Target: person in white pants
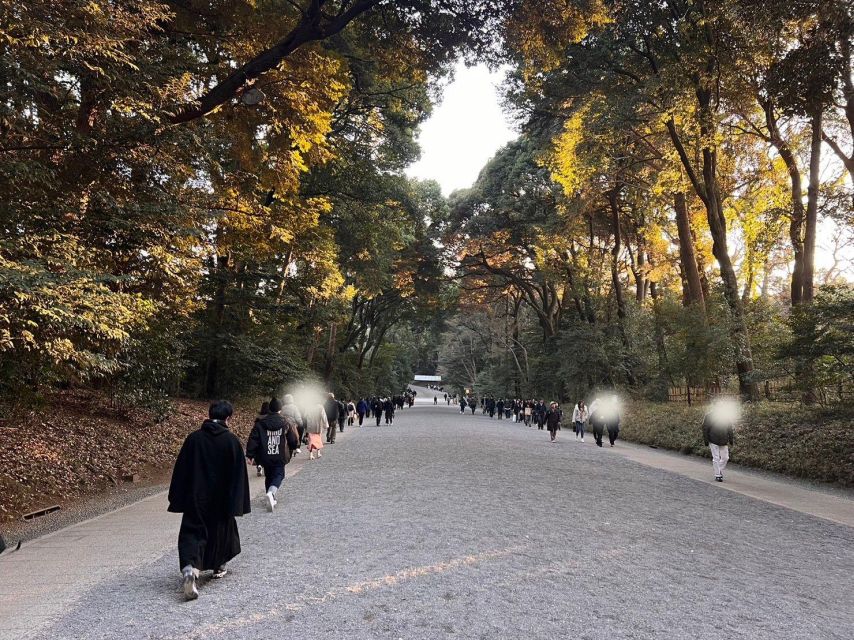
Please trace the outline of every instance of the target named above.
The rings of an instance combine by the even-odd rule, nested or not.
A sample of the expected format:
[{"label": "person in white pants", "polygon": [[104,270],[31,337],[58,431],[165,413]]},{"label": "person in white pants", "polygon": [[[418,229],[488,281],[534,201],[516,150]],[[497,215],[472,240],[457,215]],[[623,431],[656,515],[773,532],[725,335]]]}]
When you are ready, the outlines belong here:
[{"label": "person in white pants", "polygon": [[728,411],[723,411],[717,407],[713,407],[704,417],[702,428],[704,444],[710,448],[716,482],[723,482],[723,474],[729,458],[729,446],[734,445],[734,425],[735,417]]}]

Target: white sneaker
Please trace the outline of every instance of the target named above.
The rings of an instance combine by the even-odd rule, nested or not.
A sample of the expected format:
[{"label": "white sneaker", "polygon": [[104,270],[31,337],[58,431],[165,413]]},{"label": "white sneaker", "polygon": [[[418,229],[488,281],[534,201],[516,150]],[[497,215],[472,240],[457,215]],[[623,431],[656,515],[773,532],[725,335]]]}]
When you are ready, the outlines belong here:
[{"label": "white sneaker", "polygon": [[584,443],[584,439],[585,438],[581,437],[580,442],[583,443]]},{"label": "white sneaker", "polygon": [[266,495],[268,506],[268,511],[272,512],[274,510],[276,503],[276,501],[272,493],[267,492]]},{"label": "white sneaker", "polygon": [[317,457],[318,459],[322,457],[322,455],[320,451],[317,452]]},{"label": "white sneaker", "polygon": [[310,454],[309,458],[310,460],[314,460],[315,459],[315,455],[314,451],[311,451]]},{"label": "white sneaker", "polygon": [[301,448],[298,448],[294,451],[294,455],[297,455],[301,453]]},{"label": "white sneaker", "polygon": [[187,600],[195,600],[200,596],[196,584],[196,576],[194,571],[184,572],[183,587],[184,595]]},{"label": "white sneaker", "polygon": [[227,575],[227,569],[224,564],[218,568],[219,569],[214,570],[211,577],[214,579],[221,579]]}]

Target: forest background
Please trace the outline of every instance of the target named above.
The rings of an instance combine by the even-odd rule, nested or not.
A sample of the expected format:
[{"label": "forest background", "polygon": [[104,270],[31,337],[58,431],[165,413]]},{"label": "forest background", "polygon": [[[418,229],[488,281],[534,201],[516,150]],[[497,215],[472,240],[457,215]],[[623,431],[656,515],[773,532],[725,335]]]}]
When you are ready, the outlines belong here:
[{"label": "forest background", "polygon": [[[854,378],[854,290],[846,264],[854,218],[854,81],[852,75],[853,8],[841,0],[765,3],[752,0],[552,0],[136,0],[132,2],[0,0],[0,406],[4,488],[32,484],[24,460],[53,464],[59,436],[44,435],[68,398],[157,421],[175,414],[175,399],[224,397],[251,402],[298,380],[317,379],[344,397],[399,391],[418,373],[440,372],[454,391],[572,402],[602,389],[617,389],[627,400],[627,436],[688,451],[697,450],[697,402],[715,393],[734,394],[751,401],[744,425],[767,434],[742,449],[757,465],[825,479],[854,483],[854,436],[850,424]],[[407,178],[404,170],[418,158],[417,134],[458,59],[509,69],[502,96],[520,134],[488,163],[473,186],[444,197],[436,183]],[[816,270],[817,228],[830,219],[838,230],[830,268]]]}]

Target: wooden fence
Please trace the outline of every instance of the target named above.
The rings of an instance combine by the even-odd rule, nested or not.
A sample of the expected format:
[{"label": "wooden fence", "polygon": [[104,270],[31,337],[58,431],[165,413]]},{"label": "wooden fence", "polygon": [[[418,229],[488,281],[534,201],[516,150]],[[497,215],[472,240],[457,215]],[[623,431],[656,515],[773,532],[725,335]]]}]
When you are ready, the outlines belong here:
[{"label": "wooden fence", "polygon": [[[787,402],[805,402],[809,404],[830,405],[850,402],[854,402],[854,386],[848,385],[821,386],[813,390],[814,397],[808,401],[792,377],[779,377],[758,382],[760,397],[767,400]],[[669,402],[693,404],[707,402],[716,397],[725,396],[735,397],[739,393],[734,389],[722,388],[720,384],[711,384],[703,387],[677,386],[669,387],[668,398]]]}]

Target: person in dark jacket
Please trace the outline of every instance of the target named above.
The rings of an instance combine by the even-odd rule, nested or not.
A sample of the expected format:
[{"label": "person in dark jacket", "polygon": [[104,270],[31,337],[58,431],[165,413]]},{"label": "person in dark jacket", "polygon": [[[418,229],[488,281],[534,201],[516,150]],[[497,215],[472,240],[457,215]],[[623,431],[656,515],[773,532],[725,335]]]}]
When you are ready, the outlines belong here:
[{"label": "person in dark jacket", "polygon": [[285,477],[285,466],[290,460],[292,452],[298,448],[300,444],[297,423],[293,418],[281,414],[282,404],[276,397],[270,401],[268,414],[255,422],[247,443],[246,455],[251,464],[259,463],[264,468],[266,496],[269,511],[273,511],[277,503],[276,495]]},{"label": "person in dark jacket", "polygon": [[703,441],[710,449],[716,481],[723,482],[723,474],[729,459],[729,446],[734,445],[734,425],[738,416],[738,409],[734,402],[728,401],[719,401],[705,414],[702,426]]},{"label": "person in dark jacket", "polygon": [[619,408],[615,403],[614,409],[610,414],[605,416],[605,426],[607,430],[610,444],[611,447],[613,447],[619,435],[621,418]]},{"label": "person in dark jacket", "polygon": [[335,438],[337,431],[339,412],[339,404],[335,399],[334,394],[330,392],[324,406],[327,415],[328,427],[326,435],[326,443],[335,443]]},{"label": "person in dark jacket", "polygon": [[393,424],[394,417],[395,413],[395,402],[391,398],[387,398],[383,404],[383,408],[385,416],[385,424],[389,425]]},{"label": "person in dark jacket", "polygon": [[[262,419],[268,414],[269,410],[269,402],[264,401],[262,404],[261,408],[257,417],[256,416],[256,421]],[[262,465],[258,464],[256,466],[257,472],[257,476],[263,476],[263,469]]]},{"label": "person in dark jacket", "polygon": [[466,399],[462,397],[461,396],[460,403],[460,414],[464,414],[467,404]]},{"label": "person in dark jacket", "polygon": [[359,427],[362,427],[365,416],[368,413],[369,409],[368,403],[364,399],[360,399],[356,406],[356,411],[358,418],[358,423]]},{"label": "person in dark jacket", "polygon": [[374,416],[376,420],[376,426],[380,426],[381,419],[383,406],[382,402],[379,398],[375,398],[372,403],[371,406]]},{"label": "person in dark jacket", "polygon": [[557,433],[561,428],[562,411],[556,402],[551,402],[551,403],[546,415],[546,425],[550,434],[550,442],[555,442]]},{"label": "person in dark jacket", "polygon": [[343,432],[344,430],[345,421],[347,420],[347,408],[346,404],[341,401],[338,401],[338,426],[339,432]]},{"label": "person in dark jacket", "polygon": [[500,398],[497,402],[496,407],[499,421],[500,420],[504,418],[504,411],[505,407],[504,400]]},{"label": "person in dark jacket", "polygon": [[198,430],[187,436],[175,462],[168,495],[168,511],[183,514],[178,537],[179,565],[182,573],[184,595],[189,600],[196,599],[199,595],[196,583],[200,571],[213,570],[214,579],[226,576],[226,563],[240,553],[240,540],[235,517],[250,513],[249,483],[243,449],[237,437],[228,430],[227,423],[233,412],[232,404],[220,400],[209,407],[209,417]]}]

